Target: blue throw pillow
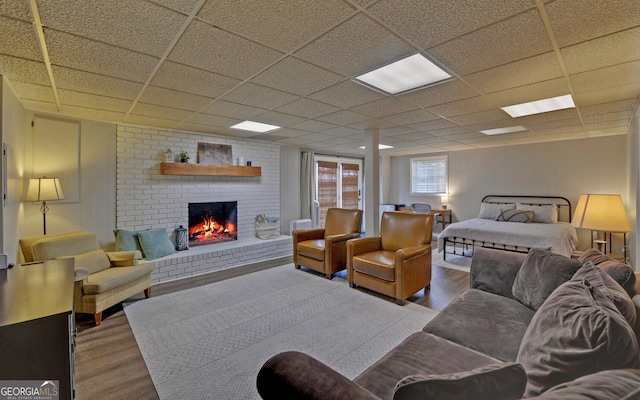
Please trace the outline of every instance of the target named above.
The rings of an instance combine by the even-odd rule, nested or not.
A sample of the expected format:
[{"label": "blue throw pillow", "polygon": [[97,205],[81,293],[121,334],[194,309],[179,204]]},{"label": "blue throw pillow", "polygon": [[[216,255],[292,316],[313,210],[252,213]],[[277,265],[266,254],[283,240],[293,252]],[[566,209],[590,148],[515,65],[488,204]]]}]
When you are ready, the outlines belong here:
[{"label": "blue throw pillow", "polygon": [[176,252],[174,245],[170,240],[165,229],[161,229],[141,231],[137,232],[137,236],[144,253],[147,260],[153,260]]},{"label": "blue throw pillow", "polygon": [[132,251],[137,250],[141,252],[143,257],[145,257],[143,250],[139,242],[137,234],[139,232],[122,229],[116,229],[113,231],[116,238],[115,245],[116,243],[116,251]]}]

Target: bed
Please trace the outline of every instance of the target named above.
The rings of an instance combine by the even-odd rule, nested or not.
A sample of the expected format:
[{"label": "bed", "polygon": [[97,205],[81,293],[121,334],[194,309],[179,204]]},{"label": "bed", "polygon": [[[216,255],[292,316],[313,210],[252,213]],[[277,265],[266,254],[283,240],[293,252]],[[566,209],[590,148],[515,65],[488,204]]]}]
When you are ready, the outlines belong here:
[{"label": "bed", "polygon": [[447,254],[471,256],[475,247],[488,247],[503,250],[527,253],[531,248],[543,248],[570,257],[578,243],[577,231],[570,225],[571,215],[571,204],[566,198],[549,196],[520,196],[488,195],[483,198],[479,217],[450,224],[438,235],[438,252],[444,252],[443,257],[446,261]]}]

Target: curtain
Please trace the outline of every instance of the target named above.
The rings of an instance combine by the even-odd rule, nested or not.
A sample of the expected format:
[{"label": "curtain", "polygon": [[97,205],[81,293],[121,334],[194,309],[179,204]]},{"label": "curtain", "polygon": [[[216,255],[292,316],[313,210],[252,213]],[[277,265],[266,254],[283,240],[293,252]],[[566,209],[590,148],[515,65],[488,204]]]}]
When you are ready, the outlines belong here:
[{"label": "curtain", "polygon": [[311,219],[313,227],[317,226],[317,222],[314,214],[314,206],[313,202],[316,198],[315,193],[315,176],[314,153],[309,151],[303,151],[301,157],[300,180],[300,201],[301,219]]}]

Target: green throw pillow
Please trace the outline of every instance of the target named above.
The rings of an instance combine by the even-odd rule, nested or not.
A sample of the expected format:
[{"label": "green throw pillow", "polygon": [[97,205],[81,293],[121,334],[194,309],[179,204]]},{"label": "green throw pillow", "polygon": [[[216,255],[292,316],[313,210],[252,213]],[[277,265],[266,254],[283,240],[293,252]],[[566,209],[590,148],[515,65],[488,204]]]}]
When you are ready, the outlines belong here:
[{"label": "green throw pillow", "polygon": [[153,260],[176,252],[174,245],[170,240],[165,229],[152,230],[140,231],[137,234],[138,239],[147,260]]},{"label": "green throw pillow", "polygon": [[139,232],[122,229],[116,229],[113,231],[116,238],[116,251],[132,251],[136,250],[141,251],[143,257],[146,257],[139,242],[137,234]]}]

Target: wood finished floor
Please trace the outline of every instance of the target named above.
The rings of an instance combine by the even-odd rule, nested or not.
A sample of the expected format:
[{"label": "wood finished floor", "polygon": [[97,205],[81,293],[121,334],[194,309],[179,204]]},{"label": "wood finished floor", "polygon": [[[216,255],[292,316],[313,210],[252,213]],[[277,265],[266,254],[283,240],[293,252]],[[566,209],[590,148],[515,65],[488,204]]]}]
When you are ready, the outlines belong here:
[{"label": "wood finished floor", "polygon": [[[77,316],[78,333],[75,357],[75,376],[76,400],[103,399],[125,399],[150,400],[159,399],[151,378],[125,314],[120,305],[105,311],[101,326],[93,326],[91,317],[81,315]],[[441,310],[469,286],[469,273],[433,266],[431,288],[426,294],[421,292],[407,300],[437,310]],[[272,267],[289,263],[290,257],[239,268],[235,268],[201,276],[153,286],[151,297],[187,289]],[[133,298],[134,301],[145,299],[141,294]],[[378,295],[361,288],[357,288],[373,295]],[[307,269],[299,273],[314,273]]]}]

